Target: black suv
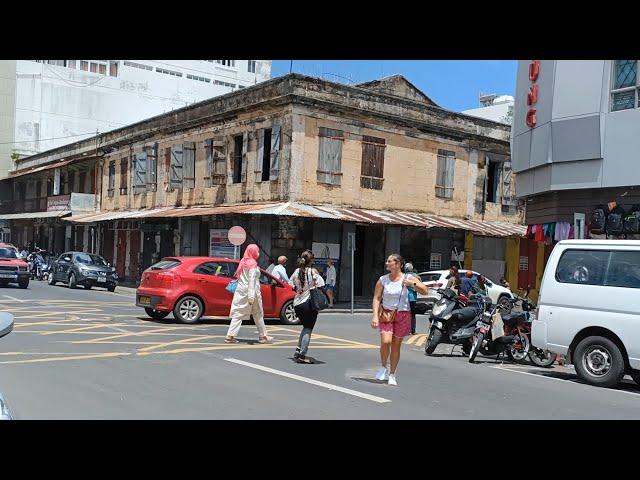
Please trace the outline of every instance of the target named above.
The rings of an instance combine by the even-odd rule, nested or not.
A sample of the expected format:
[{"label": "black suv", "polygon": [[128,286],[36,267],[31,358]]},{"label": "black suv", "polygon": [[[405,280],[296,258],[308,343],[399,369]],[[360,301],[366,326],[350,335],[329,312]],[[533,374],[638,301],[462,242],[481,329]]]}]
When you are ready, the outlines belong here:
[{"label": "black suv", "polygon": [[105,287],[111,292],[115,291],[117,284],[117,275],[114,267],[111,267],[101,256],[93,254],[81,252],[68,252],[62,254],[53,264],[48,279],[49,285],[54,285],[58,282],[68,283],[69,288],[76,288],[77,285],[81,285],[86,289],[90,289],[95,286]]}]

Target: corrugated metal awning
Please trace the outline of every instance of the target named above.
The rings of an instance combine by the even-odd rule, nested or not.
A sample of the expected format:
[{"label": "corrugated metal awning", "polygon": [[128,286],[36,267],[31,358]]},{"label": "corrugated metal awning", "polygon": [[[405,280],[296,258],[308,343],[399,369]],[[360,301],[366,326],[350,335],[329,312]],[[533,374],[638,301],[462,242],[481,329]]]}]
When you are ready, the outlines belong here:
[{"label": "corrugated metal awning", "polygon": [[48,164],[38,167],[33,168],[28,168],[14,172],[10,172],[8,178],[14,178],[29,174],[60,167],[69,164],[74,160],[62,160]]},{"label": "corrugated metal awning", "polygon": [[62,211],[35,212],[26,213],[8,214],[0,214],[0,220],[30,219],[43,218],[48,218],[63,217],[72,213],[71,211],[66,210]]},{"label": "corrugated metal awning", "polygon": [[170,218],[232,214],[277,215],[339,220],[360,223],[417,226],[427,228],[442,228],[469,231],[477,235],[496,237],[512,237],[525,236],[526,226],[512,223],[468,220],[414,212],[346,208],[329,205],[313,205],[295,202],[271,203],[250,203],[227,206],[178,208],[166,207],[146,210],[109,212],[100,214],[74,216],[64,219],[72,222],[85,223],[123,219]]}]

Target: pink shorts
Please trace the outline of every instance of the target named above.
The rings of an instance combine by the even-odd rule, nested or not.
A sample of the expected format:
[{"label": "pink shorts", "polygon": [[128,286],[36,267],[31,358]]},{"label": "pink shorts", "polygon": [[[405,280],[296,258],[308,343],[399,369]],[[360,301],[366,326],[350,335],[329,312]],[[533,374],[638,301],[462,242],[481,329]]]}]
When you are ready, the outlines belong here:
[{"label": "pink shorts", "polygon": [[379,328],[380,332],[390,332],[396,337],[403,337],[409,335],[411,331],[411,311],[397,311],[395,321],[391,323],[379,323]]}]

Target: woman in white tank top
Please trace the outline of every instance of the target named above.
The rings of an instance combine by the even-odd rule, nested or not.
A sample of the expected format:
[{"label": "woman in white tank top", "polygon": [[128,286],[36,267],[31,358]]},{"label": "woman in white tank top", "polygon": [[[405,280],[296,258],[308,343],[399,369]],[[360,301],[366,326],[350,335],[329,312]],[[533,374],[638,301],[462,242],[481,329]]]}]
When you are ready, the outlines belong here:
[{"label": "woman in white tank top", "polygon": [[[411,331],[411,316],[408,291],[408,286],[422,294],[427,294],[428,288],[416,277],[403,274],[404,260],[399,254],[391,254],[385,263],[389,274],[380,277],[376,285],[373,302],[373,317],[371,323],[372,328],[379,328],[381,337],[380,354],[382,367],[377,372],[376,379],[381,381],[388,379],[389,385],[397,385],[395,374],[400,358],[400,350],[404,336],[409,335]],[[394,323],[379,323],[379,313],[382,307],[388,310],[397,310]],[[390,357],[390,368],[387,370],[387,363]]]}]

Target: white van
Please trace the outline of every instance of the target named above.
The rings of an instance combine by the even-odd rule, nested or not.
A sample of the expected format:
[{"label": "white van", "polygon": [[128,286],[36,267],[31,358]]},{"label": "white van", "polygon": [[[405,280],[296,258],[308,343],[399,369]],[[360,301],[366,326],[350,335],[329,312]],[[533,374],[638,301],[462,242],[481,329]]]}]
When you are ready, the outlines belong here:
[{"label": "white van", "polygon": [[609,387],[618,385],[625,373],[631,375],[635,382],[640,384],[640,241],[626,240],[566,240],[558,243],[550,255],[543,276],[536,320],[532,326],[532,343],[536,347],[567,355],[567,363],[573,363],[577,374],[583,380],[594,385]]}]

